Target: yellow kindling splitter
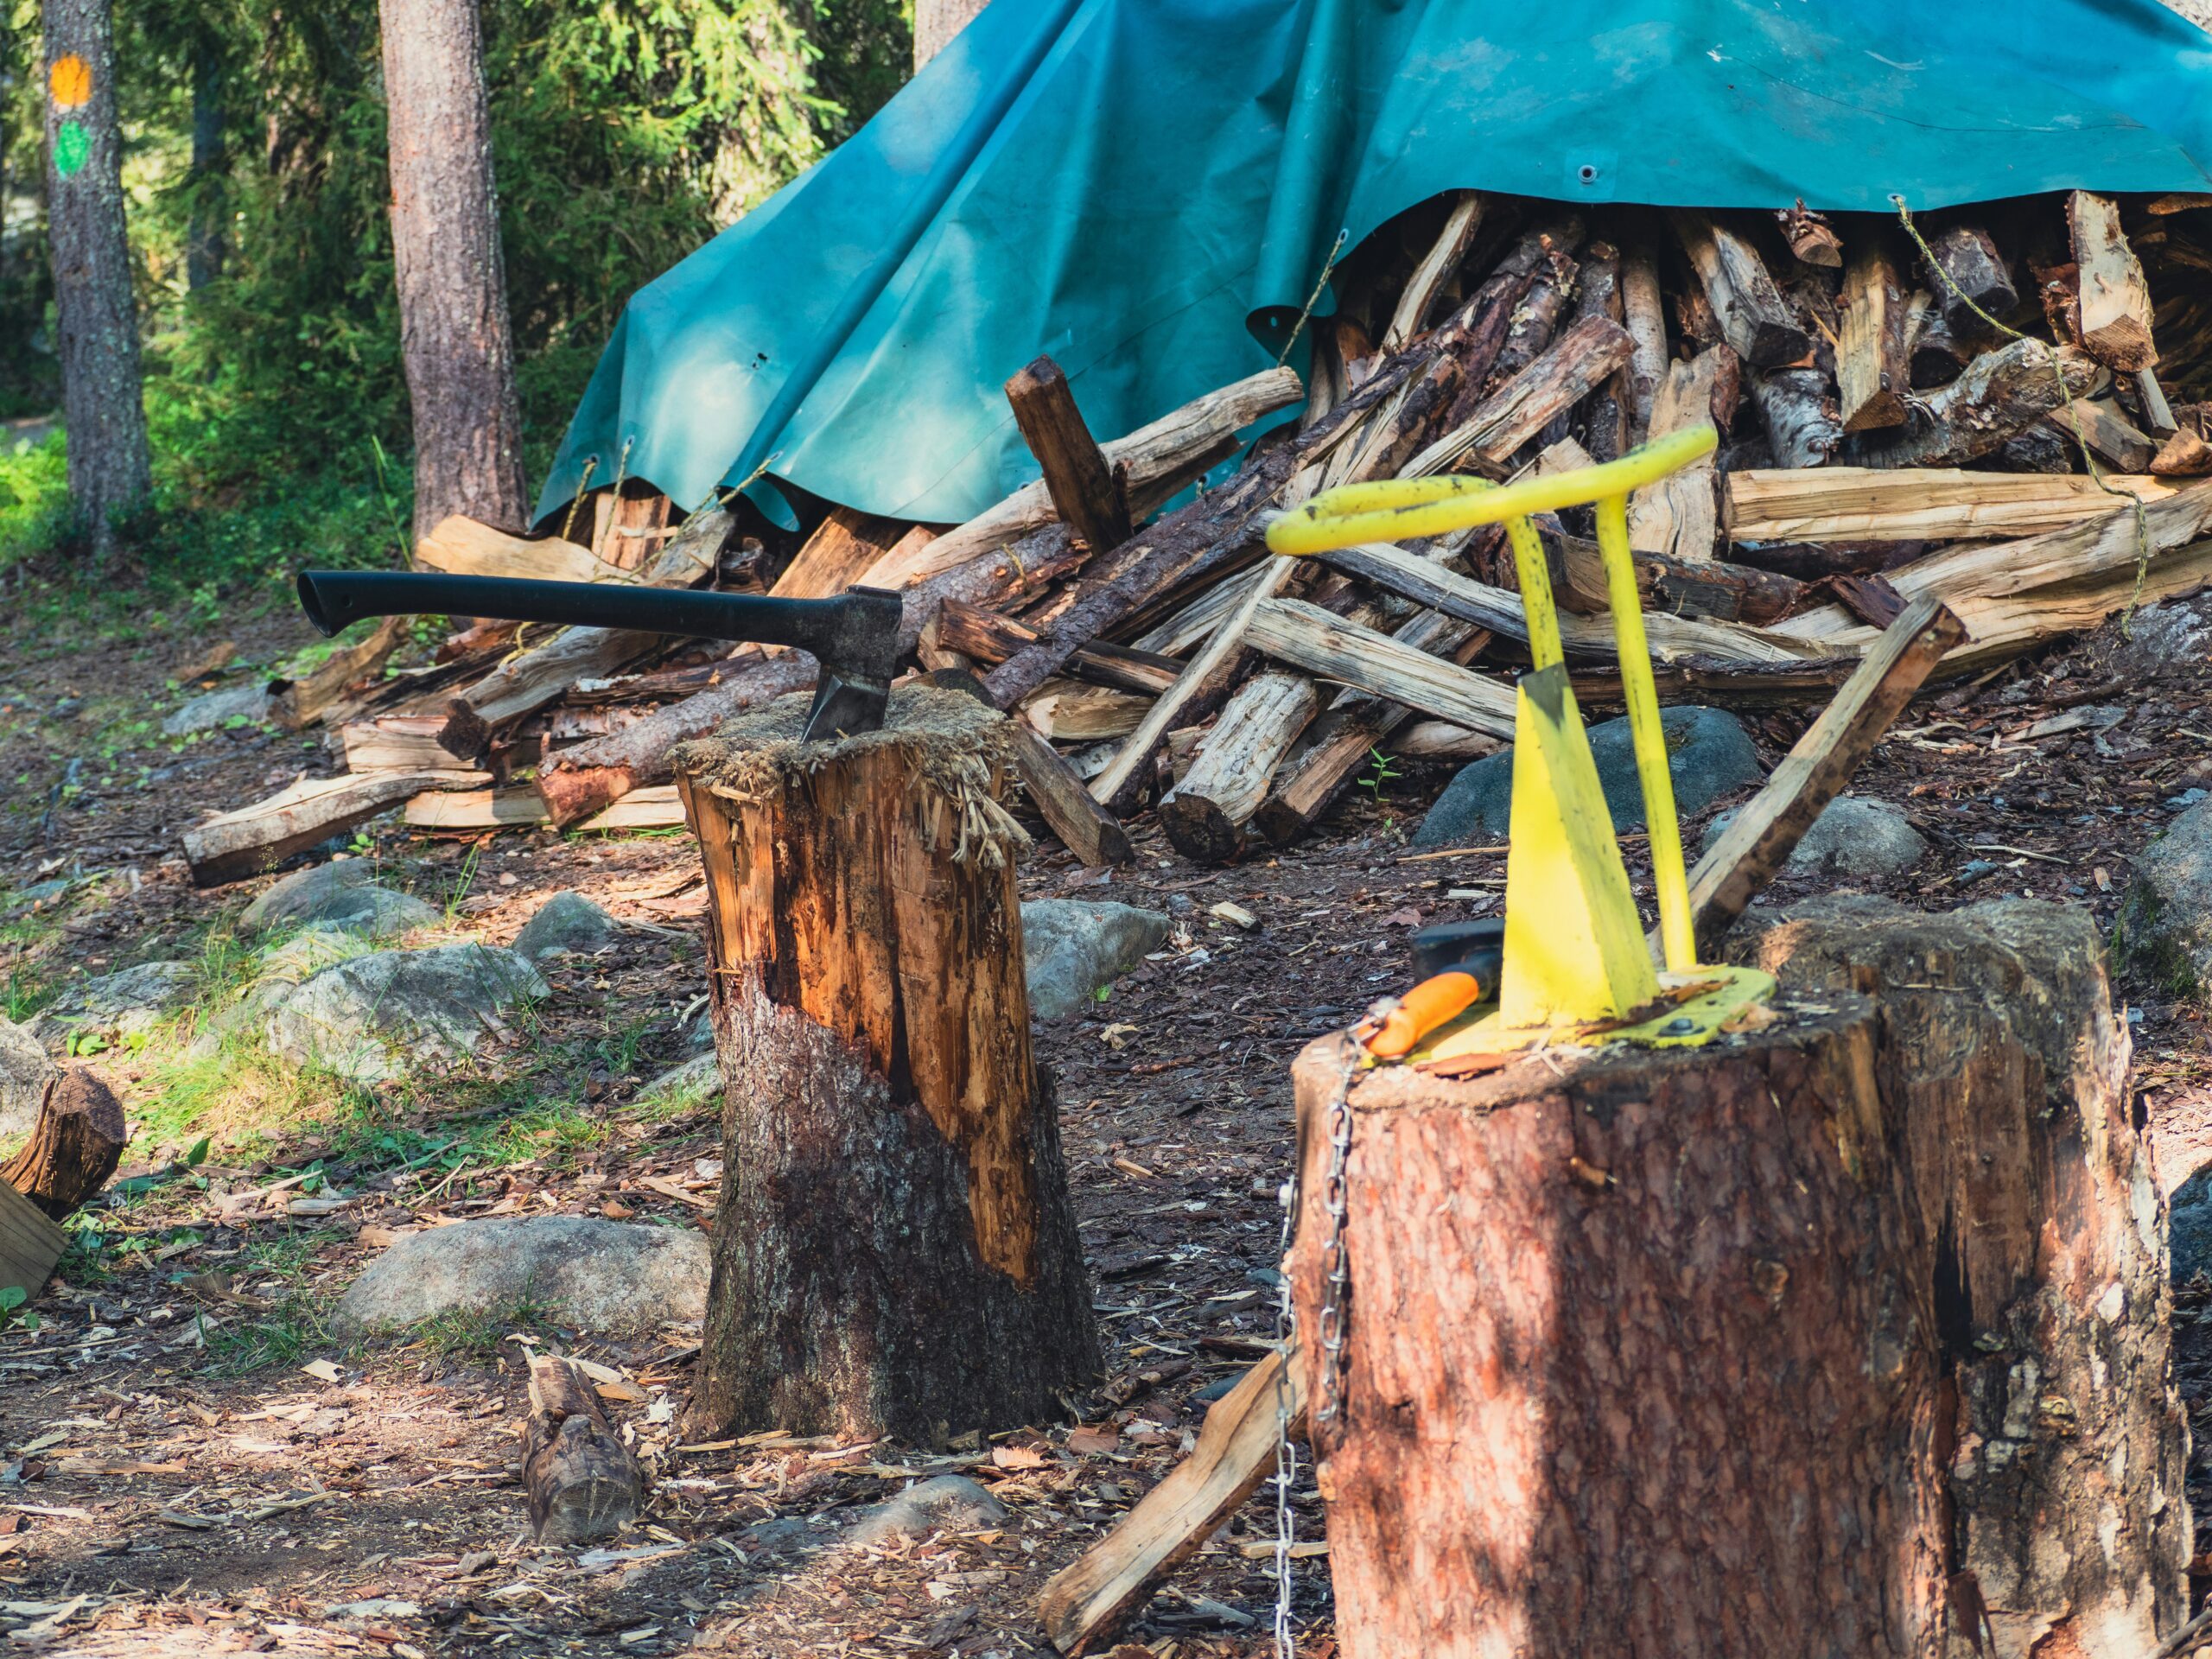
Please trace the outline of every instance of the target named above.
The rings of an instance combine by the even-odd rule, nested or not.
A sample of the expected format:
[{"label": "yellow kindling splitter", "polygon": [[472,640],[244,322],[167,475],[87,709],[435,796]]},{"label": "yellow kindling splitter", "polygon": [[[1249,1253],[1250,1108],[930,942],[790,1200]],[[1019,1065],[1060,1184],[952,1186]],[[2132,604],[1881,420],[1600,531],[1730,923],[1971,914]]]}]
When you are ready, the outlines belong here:
[{"label": "yellow kindling splitter", "polygon": [[[1389,1010],[1392,1039],[1370,1055],[1427,1062],[1527,1047],[1545,1041],[1629,1041],[1663,1046],[1701,1043],[1740,1010],[1772,995],[1775,980],[1759,970],[1699,965],[1671,775],[1627,528],[1627,496],[1710,455],[1719,442],[1714,428],[1705,423],[1651,442],[1611,462],[1501,486],[1459,474],[1341,486],[1276,518],[1267,536],[1273,553],[1296,557],[1371,543],[1392,543],[1502,522],[1512,545],[1533,666],[1518,682],[1503,944],[1496,1008],[1484,1014],[1419,987]],[[1664,971],[1654,966],[1568,676],[1545,556],[1531,515],[1592,503],[1649,840]],[[1418,1044],[1406,1035],[1408,1007],[1421,1009]]]}]

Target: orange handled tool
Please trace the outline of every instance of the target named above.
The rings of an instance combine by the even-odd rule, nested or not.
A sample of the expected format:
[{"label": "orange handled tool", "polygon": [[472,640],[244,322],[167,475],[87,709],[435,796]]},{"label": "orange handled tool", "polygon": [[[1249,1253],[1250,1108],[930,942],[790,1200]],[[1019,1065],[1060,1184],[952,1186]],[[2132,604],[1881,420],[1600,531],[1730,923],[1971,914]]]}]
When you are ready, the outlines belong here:
[{"label": "orange handled tool", "polygon": [[1502,963],[1503,925],[1500,919],[1465,924],[1448,924],[1422,930],[1413,936],[1415,968],[1424,977],[1402,996],[1383,1004],[1363,1046],[1376,1059],[1396,1059],[1411,1052],[1424,1037],[1478,1003],[1496,997]]}]

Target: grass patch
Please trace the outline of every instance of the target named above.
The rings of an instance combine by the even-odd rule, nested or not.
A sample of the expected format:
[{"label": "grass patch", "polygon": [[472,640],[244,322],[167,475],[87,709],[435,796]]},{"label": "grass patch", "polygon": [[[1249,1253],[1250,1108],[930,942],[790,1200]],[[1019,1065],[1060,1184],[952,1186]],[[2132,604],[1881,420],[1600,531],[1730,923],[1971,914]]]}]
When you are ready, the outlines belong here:
[{"label": "grass patch", "polygon": [[502,1346],[512,1336],[531,1336],[550,1329],[554,1312],[549,1306],[526,1300],[490,1311],[451,1310],[408,1328],[409,1346],[422,1348],[434,1359],[490,1363],[499,1359]]},{"label": "grass patch", "polygon": [[219,1376],[238,1376],[278,1366],[293,1366],[315,1351],[340,1346],[328,1328],[329,1300],[319,1293],[296,1290],[286,1294],[269,1310],[251,1312],[241,1309],[214,1322],[201,1315],[200,1326],[209,1372]]}]

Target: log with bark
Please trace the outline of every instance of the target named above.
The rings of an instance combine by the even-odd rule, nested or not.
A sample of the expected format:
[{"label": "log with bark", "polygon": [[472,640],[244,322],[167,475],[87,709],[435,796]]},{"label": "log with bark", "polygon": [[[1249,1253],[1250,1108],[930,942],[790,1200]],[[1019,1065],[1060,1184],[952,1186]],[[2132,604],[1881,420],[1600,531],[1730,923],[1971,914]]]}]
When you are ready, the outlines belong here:
[{"label": "log with bark", "polygon": [[183,832],[183,846],[195,886],[213,887],[257,874],[332,836],[348,830],[428,790],[478,789],[493,783],[489,772],[444,768],[350,774],[302,781],[260,802],[209,818]]},{"label": "log with bark", "polygon": [[1100,450],[1077,407],[1064,372],[1048,355],[1037,359],[1006,383],[1005,392],[1026,444],[1039,464],[1046,490],[1058,515],[1090,549],[1099,550],[1120,545],[1134,530],[1126,482]]},{"label": "log with bark", "polygon": [[2153,308],[2145,273],[2121,227],[2117,203],[2110,197],[2077,189],[2067,196],[2067,219],[2077,272],[2079,303],[2077,323],[2080,342],[2088,355],[2116,370],[2132,372],[2149,367],[2157,359],[2152,327]]},{"label": "log with bark", "polygon": [[535,1541],[542,1545],[564,1547],[616,1535],[634,1524],[642,1500],[643,1478],[636,1458],[612,1427],[590,1386],[567,1358],[541,1354],[531,1359],[529,1378],[530,1411],[521,1427],[523,1479]]},{"label": "log with bark", "polygon": [[1988,231],[1976,225],[1961,222],[1949,226],[1929,239],[1934,267],[1926,273],[1928,289],[1936,300],[1947,331],[1955,338],[1964,341],[1986,337],[1988,331],[1979,313],[1986,313],[2001,321],[2018,305],[2018,295],[2006,262]]},{"label": "log with bark", "polygon": [[1171,842],[1186,856],[1200,861],[1222,862],[1234,858],[1244,845],[1244,828],[1267,794],[1277,766],[1317,711],[1318,697],[1310,678],[1274,671],[1249,678],[1230,698],[1210,733],[1202,740],[1189,770],[1160,800],[1157,815]]},{"label": "log with bark", "polygon": [[1751,243],[1707,213],[1681,208],[1669,214],[1728,345],[1753,369],[1770,369],[1796,363],[1812,353],[1812,341],[1782,296],[1763,260]]},{"label": "log with bark", "polygon": [[[2126,1032],[2110,1006],[2098,935],[2078,912],[2017,902],[1935,918],[1859,899],[1779,926],[1741,947],[1785,980],[1774,1021],[1704,1049],[1554,1049],[1481,1077],[1451,1082],[1405,1066],[1376,1071],[1353,1087],[1343,1243],[1350,1273],[1342,1364],[1305,1352],[1318,1482],[1326,1498],[1339,1645],[1346,1658],[1587,1656],[1637,1630],[1661,1649],[1720,1658],[1802,1652],[1932,1656],[1995,1633],[1998,1652],[2148,1652],[2186,1613],[2185,1428],[2168,1371],[2164,1274],[2146,1147],[2128,1116]],[[1330,1106],[1343,1075],[1339,1038],[1312,1046],[1296,1065],[1303,1198],[1291,1278],[1300,1329],[1321,1327]]]},{"label": "log with bark", "polygon": [[946,1423],[993,1430],[1040,1420],[1098,1363],[1089,1289],[1069,1201],[1053,1103],[1032,1057],[1014,860],[1025,838],[1002,804],[1012,779],[1002,715],[960,692],[912,686],[893,690],[883,731],[830,744],[798,744],[804,699],[787,699],[682,752],[680,785],[706,868],[714,1025],[724,1072],[724,1181],[714,1230],[713,1276],[688,1427],[701,1438],[768,1427],[848,1436],[927,1436]]},{"label": "log with bark", "polygon": [[48,1080],[32,1131],[21,1147],[0,1166],[0,1181],[21,1193],[54,1221],[63,1220],[99,1192],[117,1168],[129,1137],[121,1103],[104,1081],[81,1066],[71,1066]]},{"label": "log with bark", "polygon": [[1924,397],[1903,434],[1885,433],[1855,439],[1849,458],[1862,465],[1881,467],[1941,467],[1986,455],[2091,387],[2098,365],[2076,348],[2023,337],[1975,359],[1956,380]]}]

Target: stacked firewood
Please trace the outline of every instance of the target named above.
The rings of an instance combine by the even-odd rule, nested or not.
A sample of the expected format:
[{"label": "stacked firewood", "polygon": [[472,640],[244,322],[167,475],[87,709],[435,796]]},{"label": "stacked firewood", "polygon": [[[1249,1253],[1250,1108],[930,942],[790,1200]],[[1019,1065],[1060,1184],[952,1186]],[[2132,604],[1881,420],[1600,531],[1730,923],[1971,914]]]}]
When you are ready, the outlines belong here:
[{"label": "stacked firewood", "polygon": [[[1306,320],[1312,368],[1261,372],[1107,443],[1095,442],[1058,367],[1041,358],[1005,389],[1044,477],[958,527],[914,524],[823,504],[808,534],[787,538],[717,504],[675,523],[665,499],[632,484],[578,503],[588,534],[525,540],[451,519],[417,550],[423,563],[447,570],[828,595],[856,583],[903,589],[912,669],[967,675],[1028,729],[1023,777],[1045,822],[1086,860],[1126,854],[1120,819],[1148,808],[1186,854],[1211,860],[1304,836],[1375,756],[1473,757],[1507,741],[1526,633],[1503,533],[1493,528],[1295,561],[1270,558],[1262,540],[1272,516],[1340,483],[1455,472],[1502,480],[1605,461],[1649,438],[1710,420],[1723,435],[1712,461],[1635,494],[1629,521],[1663,695],[1748,705],[1817,704],[1911,599],[1941,599],[1969,631],[1948,667],[1984,665],[2212,576],[2212,197],[2110,198],[2081,191],[1901,219],[1881,216],[1588,209],[1470,193],[1427,204],[1380,230],[1332,272],[1333,315]],[[746,708],[811,684],[805,655],[599,630],[479,627],[453,637],[431,668],[375,680],[405,629],[394,624],[286,692],[295,720],[334,729],[349,769],[199,826],[186,839],[200,880],[233,880],[396,805],[426,830],[674,824],[669,751]],[[1585,708],[1618,701],[1605,582],[1586,512],[1540,522]]]}]

